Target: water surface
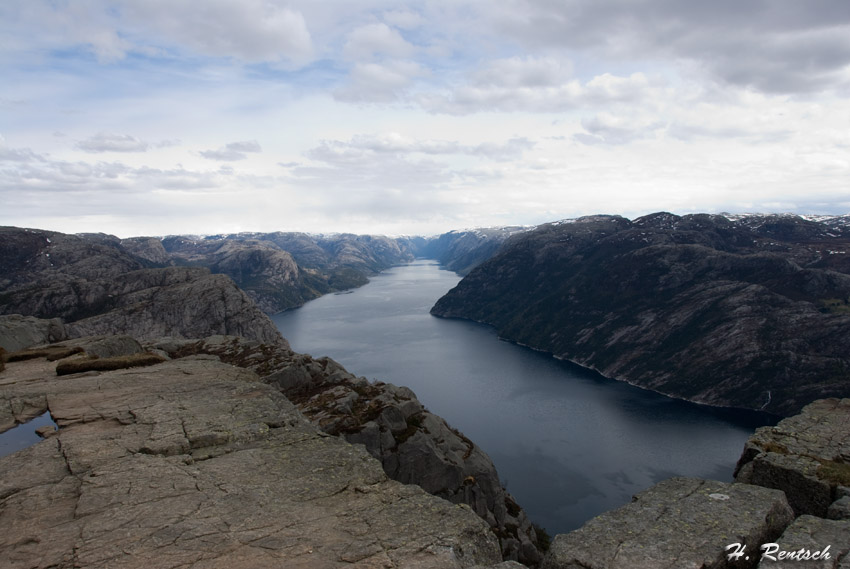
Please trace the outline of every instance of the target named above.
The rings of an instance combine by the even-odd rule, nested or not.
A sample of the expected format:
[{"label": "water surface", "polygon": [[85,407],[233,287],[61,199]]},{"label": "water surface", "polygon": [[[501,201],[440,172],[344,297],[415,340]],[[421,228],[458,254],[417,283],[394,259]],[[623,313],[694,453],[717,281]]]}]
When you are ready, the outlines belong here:
[{"label": "water surface", "polygon": [[548,355],[498,339],[492,328],[467,321],[432,317],[428,312],[435,302],[461,279],[432,261],[419,261],[386,271],[350,294],[328,295],[272,318],[296,351],[332,357],[355,374],[412,388],[425,406],[462,431],[487,452],[497,466],[502,482],[535,521],[554,535],[580,527],[589,518],[630,501],[632,495],[669,476],[682,475],[729,481],[745,441],[756,427],[772,421],[766,414],[718,409],[675,400],[613,380]]},{"label": "water surface", "polygon": [[0,457],[8,455],[33,445],[42,440],[40,436],[36,433],[37,429],[44,426],[49,426],[58,427],[48,411],[37,417],[36,417],[25,423],[20,424],[0,434]]}]

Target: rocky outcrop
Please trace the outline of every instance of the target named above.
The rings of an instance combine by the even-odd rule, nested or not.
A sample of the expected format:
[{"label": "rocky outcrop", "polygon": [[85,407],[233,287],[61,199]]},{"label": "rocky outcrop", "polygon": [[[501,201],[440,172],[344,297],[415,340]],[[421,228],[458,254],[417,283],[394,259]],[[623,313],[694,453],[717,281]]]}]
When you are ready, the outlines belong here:
[{"label": "rocky outcrop", "polygon": [[826,518],[831,505],[850,493],[850,409],[850,399],[829,399],[815,402],[805,407],[800,414],[782,420],[775,427],[760,427],[748,441],[736,468],[735,480],[783,490],[797,515],[807,514]]},{"label": "rocky outcrop", "polygon": [[0,347],[10,352],[17,351],[34,345],[47,344],[65,340],[68,336],[67,331],[61,319],[57,318],[47,320],[18,314],[0,316]]},{"label": "rocky outcrop", "polygon": [[208,359],[186,358],[146,368],[70,375],[57,380],[45,359],[10,363],[1,375],[0,409],[50,410],[60,430],[39,444],[0,460],[0,526],[0,556],[8,568],[85,567],[89,568],[136,567],[386,567],[457,568],[477,566],[492,567],[500,561],[498,543],[485,523],[465,506],[452,505],[415,487],[391,481],[365,449],[319,431],[276,389],[259,381],[253,372]]},{"label": "rocky outcrop", "polygon": [[[574,532],[556,536],[543,564],[543,569],[636,569],[683,568],[724,569],[730,567],[755,567],[758,560],[755,552],[762,543],[774,542],[793,519],[793,513],[781,491],[743,484],[733,484],[687,478],[672,478],[636,495],[630,504],[596,517]],[[745,547],[754,554],[733,564],[728,558],[727,546],[736,543]]]},{"label": "rocky outcrop", "polygon": [[773,544],[766,546],[758,551],[760,569],[774,568],[779,569],[850,569],[850,521],[839,521],[827,520],[813,516],[803,515],[796,519]]},{"label": "rocky outcrop", "polygon": [[537,534],[524,512],[502,486],[492,461],[480,448],[458,431],[449,427],[443,419],[427,411],[410,389],[380,382],[371,383],[350,373],[330,358],[317,358],[230,337],[213,337],[200,341],[161,340],[148,346],[172,357],[202,354],[215,356],[226,362],[249,368],[262,377],[263,381],[280,389],[311,421],[328,434],[341,436],[350,442],[362,444],[371,455],[380,461],[386,474],[399,482],[418,485],[430,493],[454,503],[467,504],[486,521],[499,538],[503,557],[534,565],[540,561]]},{"label": "rocky outcrop", "polygon": [[[2,260],[4,271],[0,287],[0,314],[20,314],[45,318],[62,318],[70,336],[126,333],[142,340],[167,335],[187,337],[201,337],[213,334],[235,334],[269,343],[284,342],[271,320],[225,275],[211,275],[208,269],[179,267],[144,268],[145,262],[126,251],[117,238],[108,239],[104,236],[82,237],[35,230],[4,228],[0,231],[0,250],[9,255]],[[45,341],[55,341],[58,337],[49,338]]]},{"label": "rocky outcrop", "polygon": [[235,334],[267,343],[285,342],[269,319],[230,279],[223,275],[212,275],[205,269],[174,268],[152,269],[128,273],[110,281],[104,289],[109,309],[91,316],[68,323],[71,336],[81,336],[125,332],[142,340],[168,335],[188,337],[196,337],[211,334]]},{"label": "rocky outcrop", "polygon": [[161,238],[151,237],[134,237],[132,238],[122,239],[120,242],[124,249],[138,258],[143,259],[160,266],[166,266],[175,265],[174,261],[163,246]]},{"label": "rocky outcrop", "polygon": [[605,375],[676,397],[714,405],[762,409],[778,414],[793,414],[811,401],[826,397],[850,396],[850,275],[845,274],[850,247],[850,233],[846,227],[789,216],[763,216],[734,221],[721,216],[656,214],[631,221],[617,216],[595,216],[542,226],[510,238],[495,257],[478,266],[432,308],[432,315],[470,319],[493,325],[501,336],[597,370]]}]

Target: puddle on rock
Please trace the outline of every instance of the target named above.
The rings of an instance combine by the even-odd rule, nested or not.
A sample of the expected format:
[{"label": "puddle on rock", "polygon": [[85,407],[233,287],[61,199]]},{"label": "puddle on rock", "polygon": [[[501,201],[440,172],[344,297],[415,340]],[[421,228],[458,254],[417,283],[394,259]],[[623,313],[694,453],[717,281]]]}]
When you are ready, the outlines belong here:
[{"label": "puddle on rock", "polygon": [[46,426],[52,426],[56,428],[58,427],[47,410],[45,413],[25,423],[20,424],[0,434],[0,457],[11,454],[33,445],[43,439],[36,433],[36,429]]}]

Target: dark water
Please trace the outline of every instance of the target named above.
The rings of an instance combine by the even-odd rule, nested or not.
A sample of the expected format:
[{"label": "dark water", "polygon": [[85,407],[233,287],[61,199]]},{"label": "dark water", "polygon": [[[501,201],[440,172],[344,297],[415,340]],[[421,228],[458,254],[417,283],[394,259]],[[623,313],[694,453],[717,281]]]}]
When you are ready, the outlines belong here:
[{"label": "dark water", "polygon": [[0,457],[8,455],[33,445],[42,440],[35,432],[40,427],[52,425],[55,429],[56,425],[48,411],[41,415],[25,423],[20,424],[0,434]]},{"label": "dark water", "polygon": [[577,528],[594,515],[627,503],[633,494],[673,475],[685,475],[728,481],[746,439],[756,427],[772,421],[770,417],[755,413],[716,409],[675,400],[617,382],[536,351],[499,340],[492,328],[464,321],[440,319],[429,315],[430,306],[461,279],[430,261],[418,261],[374,276],[369,284],[349,294],[329,295],[272,318],[296,351],[334,358],[355,374],[412,388],[426,407],[458,428],[483,448],[495,462],[503,482],[533,520],[554,535]]}]

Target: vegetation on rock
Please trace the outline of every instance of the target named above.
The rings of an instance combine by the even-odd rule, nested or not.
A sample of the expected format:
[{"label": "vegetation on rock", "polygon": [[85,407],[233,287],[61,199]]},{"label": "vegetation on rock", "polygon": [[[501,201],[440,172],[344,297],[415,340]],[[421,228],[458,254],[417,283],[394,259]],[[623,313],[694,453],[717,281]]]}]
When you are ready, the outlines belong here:
[{"label": "vegetation on rock", "polygon": [[104,358],[82,358],[69,360],[58,363],[56,367],[56,374],[59,376],[90,371],[108,371],[138,367],[144,367],[154,365],[166,361],[166,358],[156,354],[150,353],[142,353],[129,355]]}]

